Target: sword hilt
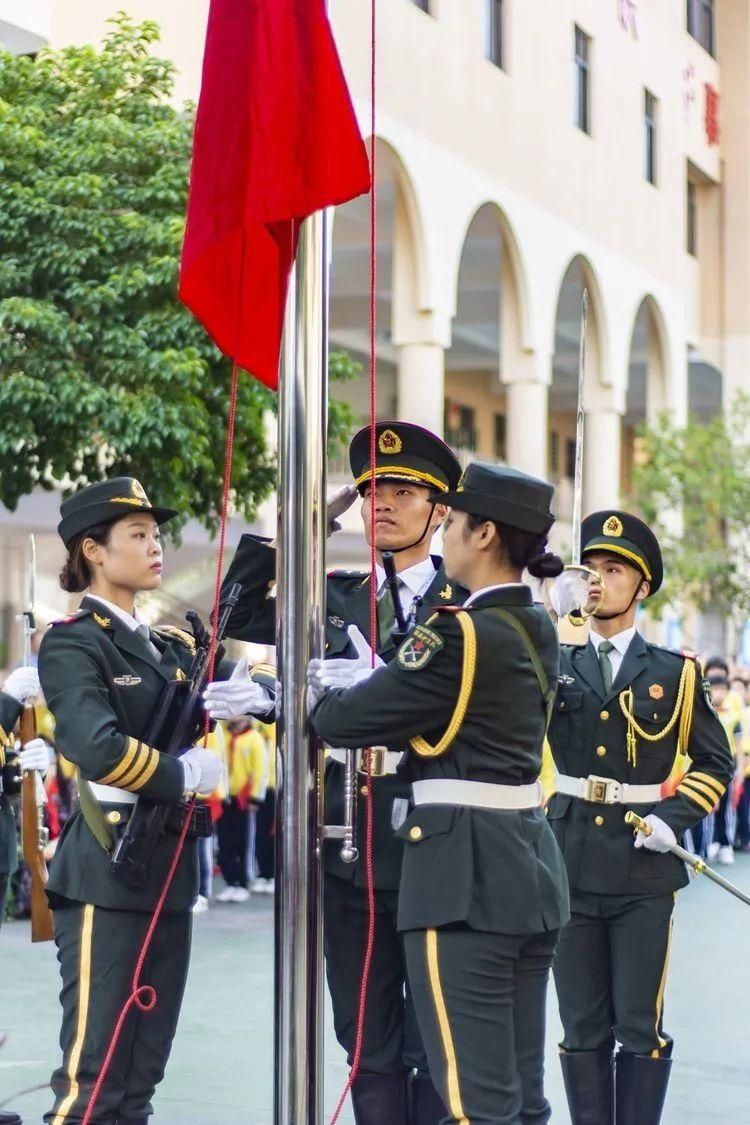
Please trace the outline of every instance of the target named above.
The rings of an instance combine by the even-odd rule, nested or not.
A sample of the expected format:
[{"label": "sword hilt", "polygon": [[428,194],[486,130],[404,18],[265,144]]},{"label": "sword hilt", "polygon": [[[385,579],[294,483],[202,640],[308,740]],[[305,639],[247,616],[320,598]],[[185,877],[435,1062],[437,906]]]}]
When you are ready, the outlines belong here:
[{"label": "sword hilt", "polygon": [[625,815],[625,822],[633,828],[634,833],[642,832],[644,836],[650,836],[653,831],[652,827],[634,811],[630,810]]}]

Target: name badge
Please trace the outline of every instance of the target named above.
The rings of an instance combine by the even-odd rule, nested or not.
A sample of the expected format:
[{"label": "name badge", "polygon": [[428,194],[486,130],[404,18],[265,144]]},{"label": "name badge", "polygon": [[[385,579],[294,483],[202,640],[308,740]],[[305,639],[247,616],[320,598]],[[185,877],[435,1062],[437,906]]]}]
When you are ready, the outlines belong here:
[{"label": "name badge", "polygon": [[139,677],[128,674],[123,676],[115,677],[114,682],[116,685],[125,687],[136,686],[142,683],[141,677]]}]

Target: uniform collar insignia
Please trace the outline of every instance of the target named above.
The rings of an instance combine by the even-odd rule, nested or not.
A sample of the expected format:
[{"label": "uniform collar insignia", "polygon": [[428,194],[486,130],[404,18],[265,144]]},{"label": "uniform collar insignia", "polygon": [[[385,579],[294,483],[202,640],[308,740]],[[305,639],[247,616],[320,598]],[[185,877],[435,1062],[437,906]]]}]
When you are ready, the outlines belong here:
[{"label": "uniform collar insignia", "polygon": [[111,627],[111,618],[100,615],[93,611],[92,616],[95,622],[101,627],[106,629]]},{"label": "uniform collar insignia", "polygon": [[438,596],[442,599],[447,601],[451,599],[453,595],[453,590],[451,585],[448,582],[445,587],[440,591]]}]

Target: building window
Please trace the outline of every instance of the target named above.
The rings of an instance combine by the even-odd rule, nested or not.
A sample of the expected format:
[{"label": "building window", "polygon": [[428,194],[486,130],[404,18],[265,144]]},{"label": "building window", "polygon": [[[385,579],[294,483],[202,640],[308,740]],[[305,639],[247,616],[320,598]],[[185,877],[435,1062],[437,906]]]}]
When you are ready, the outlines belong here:
[{"label": "building window", "polygon": [[497,460],[503,462],[507,461],[507,427],[505,414],[495,414],[494,419],[494,455]]},{"label": "building window", "polygon": [[452,448],[476,453],[478,437],[476,427],[476,409],[448,399],[445,410],[445,440]]},{"label": "building window", "polygon": [[686,248],[689,255],[697,256],[698,248],[698,235],[697,186],[694,181],[688,180],[687,185],[686,216]]},{"label": "building window", "polygon": [[644,177],[650,183],[656,186],[657,178],[657,108],[658,102],[655,96],[649,91],[645,89],[644,94]]},{"label": "building window", "polygon": [[715,52],[715,23],[714,0],[687,0],[687,29],[690,35],[697,40],[706,51],[713,56]]},{"label": "building window", "polygon": [[550,475],[553,480],[557,480],[559,472],[559,450],[560,446],[559,439],[559,435],[556,431],[552,431],[549,435],[549,465]]},{"label": "building window", "polygon": [[574,31],[574,122],[576,126],[586,133],[590,133],[589,86],[590,45],[592,40],[576,25]]},{"label": "building window", "polygon": [[576,448],[576,443],[574,439],[566,439],[565,446],[565,476],[567,479],[574,480],[575,476]]},{"label": "building window", "polygon": [[485,8],[485,45],[484,52],[487,59],[500,68],[504,68],[504,42],[503,31],[504,27],[503,10],[503,0],[484,0]]}]

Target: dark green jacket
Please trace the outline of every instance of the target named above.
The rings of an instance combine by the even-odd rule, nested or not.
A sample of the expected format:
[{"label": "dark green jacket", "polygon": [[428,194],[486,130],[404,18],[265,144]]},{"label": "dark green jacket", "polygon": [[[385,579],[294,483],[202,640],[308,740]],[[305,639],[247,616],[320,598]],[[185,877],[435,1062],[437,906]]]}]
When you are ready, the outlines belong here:
[{"label": "dark green jacket", "polygon": [[23,706],[13,697],[0,691],[0,875],[11,874],[18,868],[18,846],[16,822],[11,802],[3,790],[2,780],[14,767],[6,767],[6,751],[14,745],[13,731]]},{"label": "dark green jacket", "polygon": [[[521,636],[496,610],[508,610],[524,626],[553,689],[558,671],[557,636],[546,612],[534,604],[528,587],[508,587],[486,593],[467,612],[473,626],[466,638],[456,610],[443,610],[405,641],[394,661],[355,688],[326,694],[313,714],[314,727],[331,744],[362,746],[374,741],[395,749],[408,748],[411,780],[446,778],[510,784],[534,783],[540,772],[547,711],[537,676]],[[568,892],[562,858],[541,808],[518,811],[495,811],[443,806],[417,806],[397,833],[406,843],[399,899],[399,928],[406,930],[465,923],[473,929],[514,934],[530,934],[561,927],[568,919]]]},{"label": "dark green jacket", "polygon": [[[105,616],[102,605],[95,599],[84,598],[78,613],[53,625],[44,636],[38,657],[42,690],[56,723],[55,738],[61,753],[76,765],[82,779],[122,788],[159,803],[178,805],[183,798],[184,772],[180,762],[145,742],[156,705],[167,683],[188,671],[193,654],[190,636],[180,630],[152,629],[152,640],[161,654],[160,663],[138,637],[118,618]],[[110,856],[94,837],[78,807],[64,827],[51,867],[47,890],[51,895],[116,909],[152,911],[175,851],[178,836],[168,832],[162,835],[143,891],[130,890],[110,872]],[[198,874],[196,840],[187,839],[166,904],[166,910],[187,910],[197,892]],[[121,829],[132,806],[122,806]],[[222,667],[218,679],[229,671]]]},{"label": "dark green jacket", "polygon": [[[269,596],[275,584],[276,552],[266,541],[251,535],[243,535],[224,582],[225,590],[235,581],[243,585],[243,595],[230,621],[228,635],[236,639],[263,644],[275,644],[275,598]],[[333,571],[328,575],[326,593],[326,656],[355,658],[356,653],[346,631],[350,625],[357,625],[366,638],[370,632],[370,576],[360,571]],[[398,890],[403,846],[395,834],[392,822],[394,801],[408,799],[410,785],[405,775],[395,774],[374,779],[373,791],[374,872],[376,889]],[[329,840],[324,845],[324,866],[327,871],[361,886],[365,885],[364,853],[365,809],[358,785],[356,834],[361,858],[353,864],[346,864],[340,858],[341,841]],[[440,557],[433,557],[436,568],[435,578],[424,596],[417,618],[421,623],[430,617],[438,605],[463,602],[467,591],[447,581]],[[326,825],[344,823],[344,765],[329,760],[326,768],[324,817]],[[377,652],[386,663],[394,658],[396,650],[390,641]],[[347,743],[331,743],[342,747]]]},{"label": "dark green jacket", "polygon": [[[558,693],[549,737],[557,771],[578,777],[594,775],[634,784],[662,784],[669,778],[675,761],[679,721],[665,737],[653,742],[637,737],[635,765],[628,761],[626,740],[627,724],[620,705],[620,694],[628,688],[633,689],[633,712],[642,730],[653,735],[665,729],[674,711],[686,656],[649,643],[637,632],[626,652],[611,691],[605,692],[594,645],[562,646]],[[565,858],[572,889],[609,894],[660,894],[678,889],[688,881],[685,867],[674,855],[633,848],[633,830],[624,822],[625,806],[595,804],[565,795],[552,796],[548,816]],[[653,812],[672,827],[678,838],[707,814],[730,781],[734,766],[723,727],[711,705],[700,671],[696,669],[692,722],[687,749],[692,762],[687,777],[673,796],[666,795],[654,806],[632,806],[641,817]]]}]

